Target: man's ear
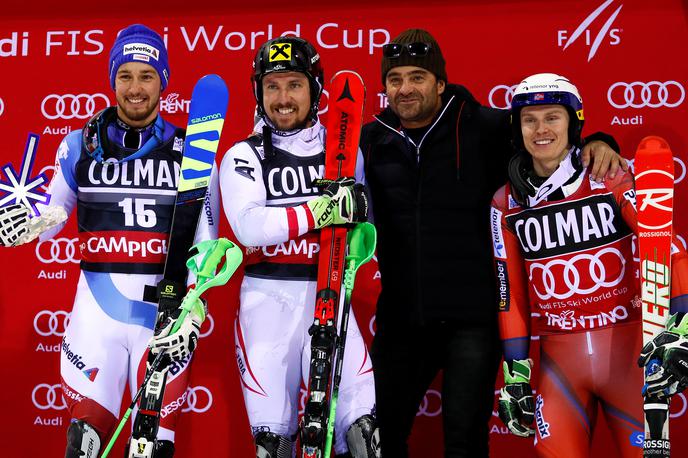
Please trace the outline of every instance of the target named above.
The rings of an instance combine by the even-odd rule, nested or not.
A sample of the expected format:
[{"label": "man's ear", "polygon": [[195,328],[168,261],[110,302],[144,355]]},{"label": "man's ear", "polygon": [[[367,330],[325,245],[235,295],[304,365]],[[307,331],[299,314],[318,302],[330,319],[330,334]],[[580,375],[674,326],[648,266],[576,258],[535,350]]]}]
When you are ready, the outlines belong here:
[{"label": "man's ear", "polygon": [[446,82],[443,80],[438,80],[437,85],[437,89],[438,95],[441,95],[444,91],[446,86]]}]

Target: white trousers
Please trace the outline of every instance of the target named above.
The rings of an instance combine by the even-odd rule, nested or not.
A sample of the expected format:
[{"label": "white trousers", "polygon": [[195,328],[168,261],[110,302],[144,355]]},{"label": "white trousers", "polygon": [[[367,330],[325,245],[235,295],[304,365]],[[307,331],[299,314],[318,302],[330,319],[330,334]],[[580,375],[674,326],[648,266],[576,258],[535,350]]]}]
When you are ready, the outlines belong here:
[{"label": "white trousers", "polygon": [[[242,380],[242,388],[249,420],[254,435],[262,431],[269,431],[290,438],[297,434],[297,415],[302,413],[306,398],[301,382],[307,383],[309,373],[311,336],[307,332],[312,323],[315,305],[316,281],[295,281],[273,280],[245,277],[241,286],[239,315],[235,325],[236,356]],[[351,424],[360,417],[373,412],[375,402],[374,381],[371,361],[352,309],[349,320],[335,422],[335,454],[347,453],[346,433]]]}]

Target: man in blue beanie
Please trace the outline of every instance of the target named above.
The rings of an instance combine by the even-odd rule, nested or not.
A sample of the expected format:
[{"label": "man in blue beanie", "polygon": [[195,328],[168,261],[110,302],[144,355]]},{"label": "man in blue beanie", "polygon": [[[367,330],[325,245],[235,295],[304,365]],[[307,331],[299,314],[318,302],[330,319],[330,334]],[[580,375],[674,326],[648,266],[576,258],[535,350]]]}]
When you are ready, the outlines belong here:
[{"label": "man in blue beanie", "polygon": [[[117,101],[117,114],[120,119],[136,129],[149,125],[157,117],[160,93],[165,90],[169,81],[170,72],[166,48],[161,38],[157,33],[143,25],[137,24],[124,28],[113,45],[109,55],[109,78],[111,87],[115,90]],[[135,81],[141,83],[135,85],[135,91],[132,85]]]},{"label": "man in blue beanie", "polygon": [[[157,305],[155,297],[143,294],[147,285],[157,285],[162,278],[182,156],[185,132],[162,119],[158,112],[160,94],[168,84],[170,73],[165,46],[160,36],[148,27],[136,24],[122,30],[109,53],[108,76],[116,97],[116,105],[96,114],[82,129],[68,133],[58,148],[55,172],[48,189],[52,197],[48,207],[40,208],[41,213],[59,211],[66,218],[75,208],[77,212],[81,270],[72,312],[62,341],[60,371],[63,392],[71,418],[67,434],[66,458],[99,457],[116,425],[127,379],[133,396],[144,376],[149,343],[156,327]],[[174,453],[174,438],[176,421],[186,396],[191,357],[205,313],[205,305],[199,302],[181,324],[183,339],[178,332],[169,337],[169,319],[160,323],[155,342],[163,341],[174,362],[169,370],[161,409],[159,429],[147,424],[150,440],[133,440],[127,456],[137,458],[171,458]],[[56,236],[65,222],[46,230],[32,228],[28,223],[28,209],[15,205],[12,234],[0,238],[0,245],[13,246],[24,242],[26,233],[45,241]],[[195,241],[217,238],[216,213],[219,208],[216,169],[213,170],[204,209],[196,231]],[[139,425],[135,423],[135,437],[141,437]],[[171,318],[180,316],[173,304]]]}]

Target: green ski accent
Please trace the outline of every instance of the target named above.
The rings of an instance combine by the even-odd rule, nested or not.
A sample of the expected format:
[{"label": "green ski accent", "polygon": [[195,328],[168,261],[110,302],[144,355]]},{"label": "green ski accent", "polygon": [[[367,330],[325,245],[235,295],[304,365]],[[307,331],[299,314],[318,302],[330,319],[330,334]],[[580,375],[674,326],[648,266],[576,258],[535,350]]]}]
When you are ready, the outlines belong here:
[{"label": "green ski accent", "polygon": [[[191,248],[190,252],[193,253],[186,263],[189,269],[196,277],[196,286],[188,291],[181,304],[182,311],[173,326],[170,334],[176,333],[184,319],[203,292],[213,287],[226,284],[243,260],[243,254],[241,249],[226,238],[221,238],[216,240],[210,240],[198,243]],[[106,458],[110,452],[123,428],[131,414],[149,379],[162,360],[164,352],[160,352],[151,365],[139,389],[118,425],[101,457]],[[217,269],[224,259],[224,264],[218,273]]]},{"label": "green ski accent", "polygon": [[339,384],[341,377],[341,367],[346,337],[346,329],[348,325],[348,314],[351,304],[351,298],[354,286],[357,270],[374,256],[377,238],[375,226],[367,222],[357,224],[355,228],[348,233],[348,244],[349,252],[345,259],[345,270],[343,284],[345,291],[345,296],[342,316],[347,318],[342,320],[338,345],[334,380],[327,426],[327,435],[325,440],[324,457],[330,457],[333,441],[335,417],[338,399]]},{"label": "green ski accent", "polygon": [[512,371],[509,370],[509,364],[505,361],[503,362],[504,378],[506,384],[521,383],[530,383],[532,362],[529,358],[524,360],[516,360],[512,361]]}]

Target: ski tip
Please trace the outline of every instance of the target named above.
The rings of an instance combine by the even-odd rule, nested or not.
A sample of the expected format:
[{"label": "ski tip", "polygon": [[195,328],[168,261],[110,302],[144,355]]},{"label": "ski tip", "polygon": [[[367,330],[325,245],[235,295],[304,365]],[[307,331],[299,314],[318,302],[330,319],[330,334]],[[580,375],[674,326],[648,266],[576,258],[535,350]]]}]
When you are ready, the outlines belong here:
[{"label": "ski tip", "polygon": [[223,78],[216,74],[207,74],[200,78],[199,81],[214,82],[218,83],[219,84],[225,84]]},{"label": "ski tip", "polygon": [[220,99],[229,99],[229,90],[223,78],[216,74],[209,74],[200,78],[195,85],[193,91],[192,96],[193,98],[194,93],[201,93],[210,90]]},{"label": "ski tip", "polygon": [[331,80],[330,95],[330,101],[334,96],[334,99],[337,103],[346,99],[353,103],[363,103],[365,99],[365,86],[363,80],[359,74],[350,70],[341,70],[334,75]]},{"label": "ski tip", "polygon": [[638,145],[637,152],[650,152],[671,151],[668,143],[664,138],[657,136],[647,136],[642,139]]},{"label": "ski tip", "polygon": [[331,82],[333,82],[337,79],[349,77],[356,78],[363,84],[363,79],[357,72],[350,70],[341,70],[337,72],[336,72],[333,77],[332,76]]}]

